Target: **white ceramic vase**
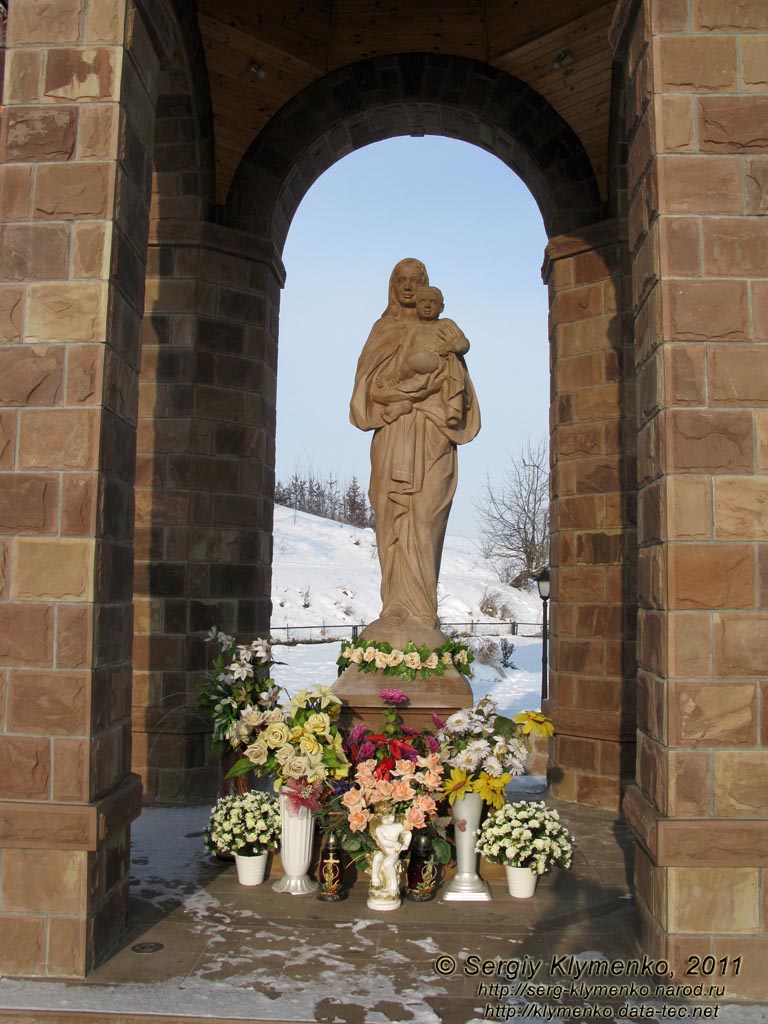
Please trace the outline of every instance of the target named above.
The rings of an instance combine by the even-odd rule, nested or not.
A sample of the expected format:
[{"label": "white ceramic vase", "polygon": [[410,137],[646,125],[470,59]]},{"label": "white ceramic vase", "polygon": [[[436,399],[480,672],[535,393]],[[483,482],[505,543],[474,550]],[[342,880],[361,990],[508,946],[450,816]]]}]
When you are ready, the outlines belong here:
[{"label": "white ceramic vase", "polygon": [[538,874],[528,868],[521,867],[517,867],[506,865],[505,867],[509,892],[511,896],[518,898],[529,898],[533,896],[535,891],[538,879]]},{"label": "white ceramic vase", "polygon": [[480,878],[477,872],[477,859],[475,831],[479,826],[483,808],[483,800],[478,793],[469,793],[462,798],[457,798],[452,807],[454,822],[466,822],[464,829],[455,828],[456,856],[457,863],[456,874],[446,888],[444,899],[448,901],[486,901],[491,899],[490,889],[487,883]]},{"label": "white ceramic vase", "polygon": [[280,792],[279,799],[281,815],[282,836],[280,853],[283,871],[283,876],[271,886],[275,892],[285,892],[295,895],[315,893],[319,885],[307,875],[311,861],[315,822],[313,813],[306,807],[292,808],[288,797]]},{"label": "white ceramic vase", "polygon": [[264,881],[268,857],[268,853],[266,851],[260,854],[249,856],[234,854],[234,858],[237,870],[238,880],[241,885],[252,886],[261,884]]}]

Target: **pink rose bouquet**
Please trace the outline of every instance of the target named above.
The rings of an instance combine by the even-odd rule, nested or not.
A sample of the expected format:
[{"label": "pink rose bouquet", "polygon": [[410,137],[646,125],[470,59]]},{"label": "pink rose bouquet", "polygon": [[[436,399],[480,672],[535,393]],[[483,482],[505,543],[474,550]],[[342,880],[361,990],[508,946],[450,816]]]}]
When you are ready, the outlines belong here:
[{"label": "pink rose bouquet", "polygon": [[450,859],[450,848],[443,831],[447,820],[437,818],[437,803],[443,791],[443,770],[437,750],[437,742],[432,734],[404,727],[399,711],[408,701],[406,694],[394,689],[382,689],[379,695],[385,706],[383,729],[376,734],[363,724],[355,726],[347,737],[347,747],[352,767],[349,781],[327,809],[320,827],[336,830],[340,834],[343,848],[356,860],[376,849],[371,833],[371,820],[388,809],[408,828],[414,830],[429,829],[437,861],[445,863]]}]

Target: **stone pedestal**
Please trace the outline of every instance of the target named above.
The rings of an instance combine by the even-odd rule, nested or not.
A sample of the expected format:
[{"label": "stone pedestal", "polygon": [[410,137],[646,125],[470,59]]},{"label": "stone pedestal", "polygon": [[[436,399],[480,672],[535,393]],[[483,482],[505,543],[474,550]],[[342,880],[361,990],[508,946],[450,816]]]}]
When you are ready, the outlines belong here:
[{"label": "stone pedestal", "polygon": [[456,669],[449,669],[443,677],[433,676],[426,680],[418,678],[411,682],[387,676],[380,672],[366,674],[360,671],[356,665],[350,665],[333,686],[334,693],[344,701],[342,720],[352,724],[362,721],[376,729],[383,721],[382,712],[384,706],[379,696],[381,688],[399,689],[409,697],[409,704],[402,714],[405,725],[416,729],[434,728],[431,716],[433,711],[443,719],[463,707],[471,706],[474,700],[470,683]]}]

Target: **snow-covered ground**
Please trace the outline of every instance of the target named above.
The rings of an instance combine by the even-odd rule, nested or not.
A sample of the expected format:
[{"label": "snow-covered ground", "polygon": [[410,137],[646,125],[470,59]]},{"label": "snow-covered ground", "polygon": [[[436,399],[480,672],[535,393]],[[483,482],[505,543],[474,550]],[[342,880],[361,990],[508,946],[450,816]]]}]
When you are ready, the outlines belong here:
[{"label": "snow-covered ground", "polygon": [[[279,506],[275,507],[273,582],[272,590],[273,610],[272,629],[276,642],[286,637],[309,637],[312,626],[312,638],[349,636],[351,626],[374,620],[380,612],[380,574],[374,533]],[[539,637],[511,634],[510,621],[520,623],[520,634],[536,634],[541,618],[541,601],[535,591],[519,590],[500,583],[477,545],[470,538],[446,536],[438,594],[440,620],[445,624],[481,624],[482,634],[496,634],[469,639],[476,655],[471,682],[476,699],[490,692],[505,715],[540,707],[542,645]],[[339,642],[325,643],[275,644],[275,656],[285,664],[275,668],[274,678],[291,693],[318,683],[329,685],[335,680]]]},{"label": "snow-covered ground", "polygon": [[[374,530],[357,528],[276,505],[274,522],[273,605],[272,628],[307,626],[333,626],[365,623],[377,617],[380,610],[380,574]],[[537,624],[541,619],[541,602],[535,591],[519,590],[500,583],[491,566],[483,557],[478,545],[470,539],[448,534],[445,543],[438,592],[438,612],[443,623],[499,622],[499,618],[481,612],[480,605],[489,601],[505,612],[502,619]]]}]

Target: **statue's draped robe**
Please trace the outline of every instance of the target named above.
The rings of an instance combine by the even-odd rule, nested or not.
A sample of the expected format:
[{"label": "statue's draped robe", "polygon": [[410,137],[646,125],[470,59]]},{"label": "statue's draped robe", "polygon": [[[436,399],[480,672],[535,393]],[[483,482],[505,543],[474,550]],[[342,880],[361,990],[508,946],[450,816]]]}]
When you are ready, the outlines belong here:
[{"label": "statue's draped robe", "polygon": [[397,378],[400,351],[409,321],[385,315],[376,322],[359,359],[350,409],[350,421],[361,430],[375,430],[371,446],[371,478],[369,498],[376,517],[376,535],[382,574],[382,618],[397,624],[414,619],[427,628],[437,627],[437,584],[447,521],[457,481],[457,445],[473,440],[480,428],[480,416],[474,389],[462,356],[454,357],[464,376],[464,412],[455,425],[448,426],[449,407],[439,392],[419,401],[417,395],[403,395],[414,402],[413,409],[387,425],[381,415],[387,406],[375,400],[377,378]]}]

